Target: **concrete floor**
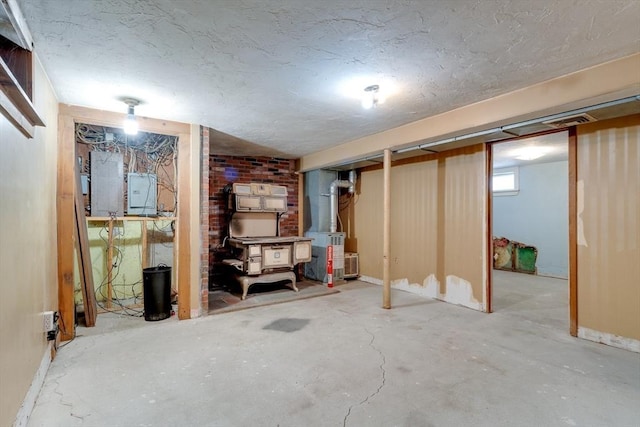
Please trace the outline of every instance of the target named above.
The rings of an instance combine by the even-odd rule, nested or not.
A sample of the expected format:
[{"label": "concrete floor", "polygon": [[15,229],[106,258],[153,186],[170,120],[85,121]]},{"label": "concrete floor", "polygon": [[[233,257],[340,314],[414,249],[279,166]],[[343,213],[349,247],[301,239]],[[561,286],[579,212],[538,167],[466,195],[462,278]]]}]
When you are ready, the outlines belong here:
[{"label": "concrete floor", "polygon": [[381,310],[381,287],[354,281],[340,287],[337,294],[178,322],[174,318],[158,322],[100,314],[96,328],[79,328],[81,336],[60,350],[50,369],[29,426],[490,426],[640,426],[640,355],[568,336],[566,316],[566,282],[550,279],[533,293],[522,287],[522,274],[495,272],[495,313],[489,315],[395,290],[392,294],[393,310]]}]

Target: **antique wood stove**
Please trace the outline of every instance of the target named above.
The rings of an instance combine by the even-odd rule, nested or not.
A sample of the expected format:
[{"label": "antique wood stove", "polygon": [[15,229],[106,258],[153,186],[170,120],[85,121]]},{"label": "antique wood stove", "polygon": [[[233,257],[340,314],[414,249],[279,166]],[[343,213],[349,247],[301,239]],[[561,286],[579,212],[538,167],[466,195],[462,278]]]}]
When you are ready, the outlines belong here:
[{"label": "antique wood stove", "polygon": [[249,287],[257,283],[272,283],[282,281],[290,281],[292,290],[298,291],[294,269],[296,264],[311,261],[311,238],[292,236],[280,237],[279,226],[280,216],[287,212],[287,188],[282,186],[258,183],[234,183],[229,196],[228,204],[232,212],[229,224],[227,244],[234,249],[235,258],[226,259],[222,262],[235,268],[235,275],[242,288],[242,299],[246,298]]}]

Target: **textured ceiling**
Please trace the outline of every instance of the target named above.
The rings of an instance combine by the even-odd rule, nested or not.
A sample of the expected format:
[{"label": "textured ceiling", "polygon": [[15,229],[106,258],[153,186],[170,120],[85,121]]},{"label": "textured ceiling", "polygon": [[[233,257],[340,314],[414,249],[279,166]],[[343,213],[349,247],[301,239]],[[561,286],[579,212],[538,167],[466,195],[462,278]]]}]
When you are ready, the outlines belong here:
[{"label": "textured ceiling", "polygon": [[[114,111],[126,112],[118,97],[137,97],[144,103],[135,109],[138,115],[205,125],[234,138],[289,157],[300,156],[640,51],[640,0],[388,0],[281,0],[192,0],[20,0],[20,5],[35,42],[36,50],[54,86],[60,102]],[[344,92],[348,82],[355,82],[356,93],[374,82],[391,91],[385,104],[365,111],[352,93]]]}]

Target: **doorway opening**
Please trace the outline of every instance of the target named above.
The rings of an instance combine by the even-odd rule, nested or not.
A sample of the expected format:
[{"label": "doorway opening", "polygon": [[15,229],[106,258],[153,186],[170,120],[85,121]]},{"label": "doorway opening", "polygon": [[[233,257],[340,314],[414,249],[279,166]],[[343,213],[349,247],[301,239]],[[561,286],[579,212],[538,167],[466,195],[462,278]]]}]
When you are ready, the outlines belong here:
[{"label": "doorway opening", "polygon": [[568,250],[569,244],[569,205],[568,182],[569,176],[568,131],[550,133],[524,137],[490,145],[492,191],[491,198],[492,260],[490,269],[491,279],[491,311],[506,313],[516,313],[536,323],[544,324],[557,329],[567,330],[569,325],[569,294],[568,290],[569,264]]}]

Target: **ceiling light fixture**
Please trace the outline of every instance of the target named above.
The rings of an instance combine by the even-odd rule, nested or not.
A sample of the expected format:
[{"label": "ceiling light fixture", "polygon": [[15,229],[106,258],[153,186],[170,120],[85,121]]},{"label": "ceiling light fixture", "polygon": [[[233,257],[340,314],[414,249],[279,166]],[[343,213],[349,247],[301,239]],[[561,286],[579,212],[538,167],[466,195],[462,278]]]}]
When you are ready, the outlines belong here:
[{"label": "ceiling light fixture", "polygon": [[380,97],[379,90],[379,85],[370,85],[365,88],[362,100],[362,107],[366,109],[375,108],[379,104],[383,103],[385,101]]},{"label": "ceiling light fixture", "polygon": [[135,106],[139,105],[140,101],[136,99],[132,98],[126,98],[122,101],[128,105],[128,112],[124,122],[123,127],[125,134],[130,135],[136,135],[138,132],[138,124],[135,116],[134,111]]}]

